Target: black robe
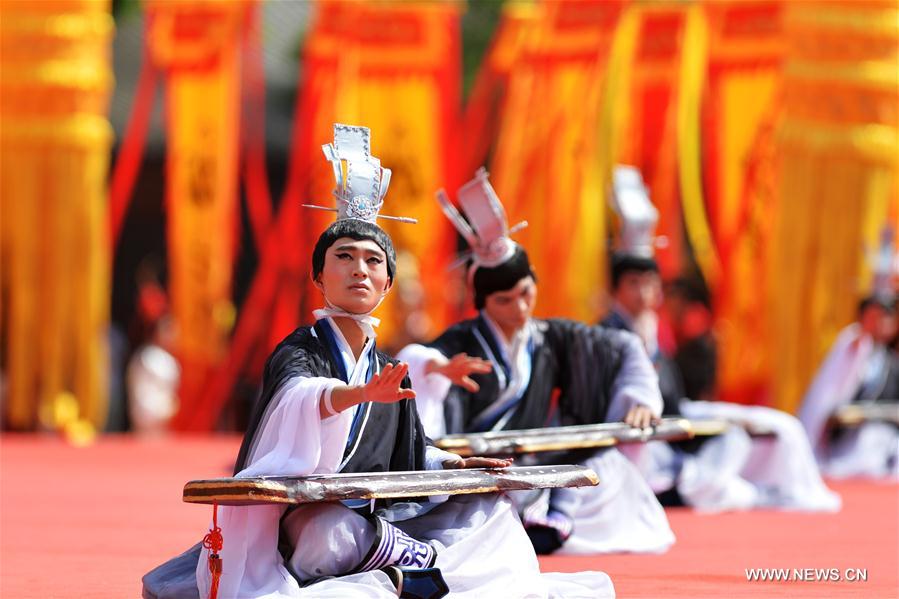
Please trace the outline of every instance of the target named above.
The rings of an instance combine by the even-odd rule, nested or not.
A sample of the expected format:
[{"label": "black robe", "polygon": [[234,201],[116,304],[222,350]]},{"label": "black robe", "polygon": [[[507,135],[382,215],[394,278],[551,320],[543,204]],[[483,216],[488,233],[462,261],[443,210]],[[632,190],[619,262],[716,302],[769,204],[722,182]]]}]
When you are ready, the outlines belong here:
[{"label": "black robe", "polygon": [[[604,422],[610,404],[612,386],[621,368],[627,339],[621,332],[562,319],[532,319],[535,329],[531,344],[532,360],[531,377],[515,413],[502,428],[509,430],[541,427],[553,424],[588,424]],[[501,394],[499,374],[495,370],[485,374],[475,374],[471,376],[480,386],[479,392],[471,392],[453,385],[444,404],[447,434],[473,432],[472,426],[477,416]],[[489,359],[487,348],[498,361],[502,354],[487,322],[481,316],[452,326],[428,345],[449,358],[463,351],[471,356]]]},{"label": "black robe", "polygon": [[878,348],[886,353],[883,367],[874,380],[860,384],[853,398],[853,403],[862,402],[892,402],[899,401],[899,353],[889,348]]},{"label": "black robe", "polygon": [[[885,363],[882,369],[873,380],[861,383],[852,398],[852,403],[893,402],[899,401],[899,354],[890,348],[877,348],[881,351],[886,352]],[[842,427],[832,427],[828,433],[831,443],[837,442],[848,434],[849,429]]]},{"label": "black robe", "polygon": [[[375,472],[421,470],[425,469],[425,453],[427,442],[413,399],[390,404],[376,403],[365,404],[359,408],[371,410],[364,428],[358,432],[361,437],[356,451],[340,472]],[[295,377],[323,377],[346,380],[334,353],[322,340],[327,338],[323,327],[329,326],[319,321],[315,327],[317,336],[312,334],[312,327],[299,327],[279,344],[268,359],[264,372],[262,393],[256,403],[235,464],[235,474],[247,467],[247,458],[267,407],[278,390],[289,380]],[[381,368],[388,363],[397,364],[394,360],[382,352],[376,352],[377,361]],[[402,383],[402,388],[412,388],[408,376]]]}]

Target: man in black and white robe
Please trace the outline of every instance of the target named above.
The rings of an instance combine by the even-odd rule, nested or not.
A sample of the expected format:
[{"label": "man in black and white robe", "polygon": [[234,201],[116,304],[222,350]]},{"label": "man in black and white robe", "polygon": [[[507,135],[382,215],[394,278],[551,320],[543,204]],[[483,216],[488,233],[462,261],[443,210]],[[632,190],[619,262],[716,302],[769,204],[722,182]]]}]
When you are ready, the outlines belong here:
[{"label": "man in black and white robe", "polygon": [[853,430],[830,430],[827,422],[836,410],[851,403],[899,402],[899,358],[895,347],[897,326],[896,296],[885,294],[872,294],[860,303],[858,320],[841,331],[806,393],[800,411],[800,417],[823,470],[830,476],[838,477],[861,476],[876,478],[899,478],[899,431],[893,424],[878,422],[865,423]]},{"label": "man in black and white robe", "polygon": [[[638,338],[632,334],[561,319],[537,319],[532,317],[538,287],[525,250],[516,244],[509,257],[496,266],[478,266],[471,279],[479,316],[452,326],[430,343],[409,345],[397,357],[408,363],[420,413],[427,433],[433,437],[445,434],[624,421],[647,427],[661,412],[662,404],[656,374]],[[602,483],[597,488],[555,491],[521,501],[522,516],[537,551],[566,553],[661,552],[675,541],[663,509],[635,467],[615,448],[567,457],[565,462],[577,458],[596,471]]]},{"label": "man in black and white robe", "polygon": [[[655,259],[617,251],[613,256],[611,269],[613,308],[601,324],[637,333],[652,356],[662,378],[666,380],[666,412],[692,419],[722,419],[734,423],[723,435],[686,446],[657,441],[627,449],[626,453],[637,465],[657,494],[675,490],[685,504],[704,511],[756,508],[760,507],[810,511],[834,511],[840,509],[841,499],[824,484],[799,421],[790,414],[764,406],[748,406],[716,401],[692,400],[676,394],[683,385],[676,364],[661,352],[658,341],[658,308],[662,298],[661,281]],[[755,425],[773,432],[773,437],[752,438],[741,424]]]}]

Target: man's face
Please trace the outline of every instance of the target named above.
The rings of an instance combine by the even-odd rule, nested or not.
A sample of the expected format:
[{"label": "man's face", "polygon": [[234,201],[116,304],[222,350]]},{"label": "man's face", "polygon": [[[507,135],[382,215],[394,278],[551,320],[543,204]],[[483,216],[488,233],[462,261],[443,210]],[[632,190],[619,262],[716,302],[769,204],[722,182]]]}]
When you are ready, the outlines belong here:
[{"label": "man's face", "polygon": [[507,290],[492,293],[485,298],[484,310],[487,314],[500,328],[508,337],[522,328],[533,314],[537,295],[537,288],[535,280],[530,275],[519,281],[515,286]]},{"label": "man's face", "polygon": [[639,272],[630,271],[623,274],[613,294],[615,299],[628,313],[632,317],[636,317],[648,310],[657,310],[662,302],[662,292],[661,279],[658,273],[653,271]]},{"label": "man's face", "polygon": [[878,304],[874,304],[866,307],[861,314],[859,320],[862,329],[867,333],[878,343],[889,343],[896,335],[899,322],[895,313],[887,310]]},{"label": "man's face", "polygon": [[337,239],[326,252],[323,269],[315,283],[333,305],[351,313],[362,314],[373,310],[392,285],[388,276],[386,254],[373,240],[356,240],[346,237]]}]

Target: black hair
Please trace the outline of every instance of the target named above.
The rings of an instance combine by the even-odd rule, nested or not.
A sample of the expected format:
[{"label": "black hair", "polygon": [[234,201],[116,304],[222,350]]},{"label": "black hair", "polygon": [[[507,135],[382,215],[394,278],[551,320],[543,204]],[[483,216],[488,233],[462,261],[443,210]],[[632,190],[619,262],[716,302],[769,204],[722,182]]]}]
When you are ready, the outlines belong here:
[{"label": "black hair", "polygon": [[474,271],[472,283],[473,287],[475,308],[479,310],[484,307],[487,296],[493,293],[511,289],[523,279],[531,275],[536,282],[536,276],[531,267],[527,253],[520,245],[516,244],[514,254],[506,262],[494,267],[481,266]]},{"label": "black hair", "polygon": [[611,285],[613,290],[617,288],[621,279],[626,273],[633,272],[639,273],[652,272],[659,272],[658,263],[652,258],[621,252],[613,252],[611,259]]},{"label": "black hair", "polygon": [[857,310],[859,317],[868,308],[872,306],[877,306],[889,313],[896,313],[897,309],[897,299],[894,294],[875,293],[864,298],[860,302]]},{"label": "black hair", "polygon": [[391,239],[386,232],[374,223],[357,219],[343,219],[335,222],[321,234],[314,248],[312,258],[312,278],[317,280],[324,267],[326,251],[339,239],[344,237],[356,240],[370,240],[377,244],[385,253],[387,262],[387,271],[391,282],[393,282],[396,269],[396,253]]},{"label": "black hair", "polygon": [[686,275],[680,276],[671,281],[666,287],[665,294],[668,297],[677,297],[689,302],[694,302],[703,304],[707,308],[711,309],[711,295],[702,277],[696,272],[688,272]]}]

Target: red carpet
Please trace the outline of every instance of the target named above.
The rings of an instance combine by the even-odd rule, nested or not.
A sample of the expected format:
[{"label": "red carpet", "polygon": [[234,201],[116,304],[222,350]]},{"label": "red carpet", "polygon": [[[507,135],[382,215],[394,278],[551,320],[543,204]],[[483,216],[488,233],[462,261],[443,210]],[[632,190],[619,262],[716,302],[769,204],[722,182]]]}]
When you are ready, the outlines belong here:
[{"label": "red carpet", "polygon": [[[238,445],[237,437],[143,440],[126,437],[108,437],[87,448],[74,449],[51,436],[0,436],[0,597],[14,599],[66,597],[126,598],[139,596],[141,574],[197,541],[204,535],[211,509],[181,503],[181,488],[186,479],[227,476]],[[671,510],[670,517],[679,542],[666,554],[658,556],[639,555],[552,557],[541,560],[544,571],[604,570],[612,577],[620,597],[838,597],[899,598],[899,485],[852,482],[832,485],[844,498],[844,510],[837,515],[812,515],[765,512],[698,516],[687,510]],[[807,576],[845,577],[846,569],[866,570],[867,582],[831,581],[748,582],[744,571],[749,568],[779,568],[809,570]]]}]

